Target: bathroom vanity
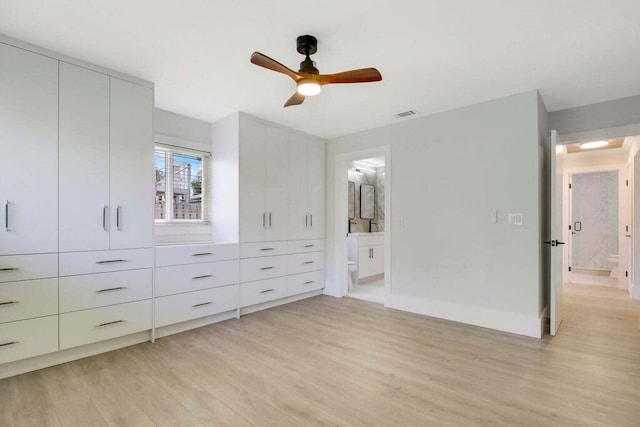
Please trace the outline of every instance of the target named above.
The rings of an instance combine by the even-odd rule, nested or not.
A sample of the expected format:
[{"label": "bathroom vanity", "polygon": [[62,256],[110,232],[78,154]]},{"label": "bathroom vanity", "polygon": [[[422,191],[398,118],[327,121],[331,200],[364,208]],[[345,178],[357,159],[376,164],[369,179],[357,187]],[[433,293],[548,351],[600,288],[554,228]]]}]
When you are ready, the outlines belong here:
[{"label": "bathroom vanity", "polygon": [[348,259],[356,263],[353,280],[356,285],[358,281],[382,274],[384,273],[384,232],[374,232],[370,233],[352,233],[348,234]]}]

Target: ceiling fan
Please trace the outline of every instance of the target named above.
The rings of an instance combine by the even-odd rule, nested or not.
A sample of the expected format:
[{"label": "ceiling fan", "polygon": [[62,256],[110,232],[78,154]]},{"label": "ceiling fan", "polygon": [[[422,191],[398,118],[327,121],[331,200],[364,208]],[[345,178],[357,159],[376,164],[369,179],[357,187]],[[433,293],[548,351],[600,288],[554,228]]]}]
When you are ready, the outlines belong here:
[{"label": "ceiling fan", "polygon": [[259,52],[254,52],[251,56],[251,62],[256,65],[284,74],[292,78],[297,83],[297,91],[285,102],[284,107],[302,104],[306,96],[312,96],[321,93],[321,85],[343,83],[359,83],[379,81],[383,78],[378,70],[374,68],[366,68],[347,71],[334,74],[320,74],[310,56],[317,52],[317,40],[314,36],[308,35],[302,35],[297,38],[297,51],[301,54],[306,56],[305,60],[300,63],[300,69],[297,73],[273,59]]}]

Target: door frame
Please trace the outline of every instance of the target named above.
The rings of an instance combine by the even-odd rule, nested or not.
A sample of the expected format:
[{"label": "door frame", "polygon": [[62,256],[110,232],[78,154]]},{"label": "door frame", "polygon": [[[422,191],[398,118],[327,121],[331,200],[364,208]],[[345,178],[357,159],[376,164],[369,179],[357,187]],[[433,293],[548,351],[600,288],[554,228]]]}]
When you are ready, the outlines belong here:
[{"label": "door frame", "polygon": [[348,169],[351,162],[367,158],[380,157],[385,157],[385,197],[384,240],[385,244],[384,257],[384,287],[385,291],[384,300],[384,306],[389,306],[392,289],[391,246],[392,224],[391,202],[392,198],[392,170],[391,145],[338,154],[335,158],[334,180],[335,184],[335,204],[334,221],[335,227],[334,244],[336,267],[337,297],[345,297],[348,292],[348,245],[346,236],[348,231]]}]

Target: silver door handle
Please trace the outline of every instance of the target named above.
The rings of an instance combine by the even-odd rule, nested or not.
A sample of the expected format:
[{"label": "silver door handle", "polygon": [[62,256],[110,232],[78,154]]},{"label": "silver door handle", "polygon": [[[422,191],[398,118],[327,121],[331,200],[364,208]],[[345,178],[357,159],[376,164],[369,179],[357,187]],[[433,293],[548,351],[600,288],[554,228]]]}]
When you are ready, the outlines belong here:
[{"label": "silver door handle", "polygon": [[200,279],[212,277],[214,276],[211,274],[206,274],[208,275],[204,275],[196,276],[192,277],[192,279]]},{"label": "silver door handle", "polygon": [[17,301],[12,301],[0,302],[0,306],[5,306],[19,303],[19,301],[15,300]]},{"label": "silver door handle", "polygon": [[128,288],[125,286],[120,286],[118,287],[108,288],[95,291],[97,293],[112,292],[110,291],[124,290]]},{"label": "silver door handle", "polygon": [[126,322],[126,320],[122,319],[120,320],[119,320],[108,322],[103,323],[96,325],[96,328],[104,327],[106,326],[118,324]]},{"label": "silver door handle", "polygon": [[116,228],[119,232],[121,229],[121,224],[120,222],[121,218],[120,209],[121,211],[121,206],[119,205],[117,205],[116,212]]},{"label": "silver door handle", "polygon": [[6,200],[5,203],[5,232],[9,232],[10,231],[9,224],[9,204],[10,204],[9,200]]},{"label": "silver door handle", "polygon": [[6,268],[0,268],[0,271],[15,271],[20,269],[17,267],[8,267]]},{"label": "silver door handle", "polygon": [[269,228],[272,228],[272,212],[269,212],[269,217],[268,215],[269,221]]},{"label": "silver door handle", "polygon": [[310,214],[310,227],[313,227],[313,216],[314,215]]},{"label": "silver door handle", "polygon": [[103,230],[106,231],[107,231],[107,212],[108,208],[107,205],[105,205],[103,206],[102,215],[102,222]]},{"label": "silver door handle", "polygon": [[262,216],[263,222],[263,228],[266,228],[266,212],[267,211],[263,212],[263,218]]},{"label": "silver door handle", "polygon": [[309,227],[308,226],[308,214],[305,214],[305,228]]},{"label": "silver door handle", "polygon": [[191,306],[194,308],[200,307],[212,304],[214,302],[210,301],[208,302],[206,302],[193,305]]},{"label": "silver door handle", "polygon": [[12,341],[10,342],[0,343],[0,347],[3,347],[18,344],[21,342],[19,341]]}]

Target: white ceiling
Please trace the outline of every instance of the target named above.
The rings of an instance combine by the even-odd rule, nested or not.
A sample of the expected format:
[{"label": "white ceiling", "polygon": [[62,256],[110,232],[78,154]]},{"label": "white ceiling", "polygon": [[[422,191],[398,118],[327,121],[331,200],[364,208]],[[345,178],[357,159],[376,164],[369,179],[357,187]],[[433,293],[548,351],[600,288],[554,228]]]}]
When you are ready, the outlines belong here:
[{"label": "white ceiling", "polygon": [[[538,88],[550,111],[640,94],[640,24],[640,1],[636,0],[324,0],[320,2],[276,0],[0,0],[0,33],[155,82],[157,107],[209,121],[239,110],[319,136],[335,137],[399,121],[392,114],[412,109],[424,115]],[[325,86],[321,95],[308,99],[300,106],[281,108],[296,86],[288,77],[251,65],[248,58],[255,49],[295,69],[303,58],[295,50],[296,36],[310,33],[319,39],[318,53],[313,56],[322,74],[373,66],[381,71],[384,81],[377,83]]]}]

